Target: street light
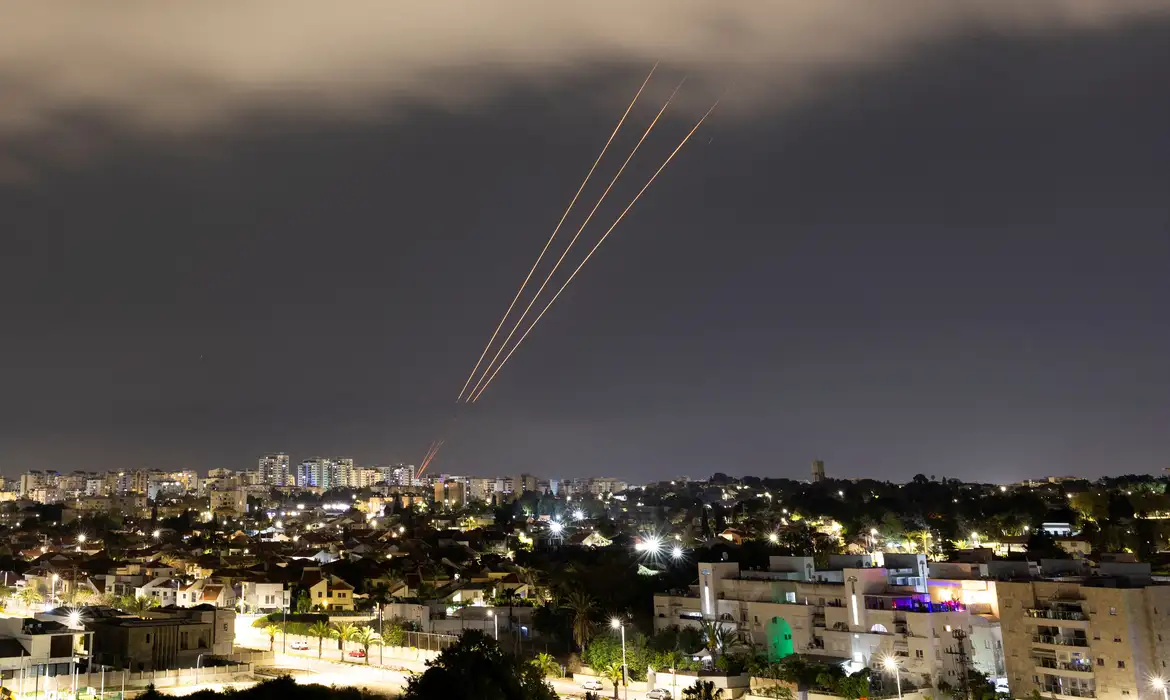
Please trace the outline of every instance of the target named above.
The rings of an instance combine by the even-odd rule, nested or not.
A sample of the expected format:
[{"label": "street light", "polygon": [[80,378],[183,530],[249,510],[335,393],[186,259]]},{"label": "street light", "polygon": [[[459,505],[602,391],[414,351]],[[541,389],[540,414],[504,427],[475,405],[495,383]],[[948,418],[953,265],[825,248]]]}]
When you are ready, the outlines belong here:
[{"label": "street light", "polygon": [[494,639],[498,642],[498,617],[496,616],[494,611],[490,610],[486,614],[493,619],[494,633]]},{"label": "street light", "polygon": [[621,634],[622,652],[622,671],[623,693],[628,699],[627,661],[626,663],[626,649],[624,629],[624,625],[621,620],[615,617],[611,619],[611,628],[620,630]]},{"label": "street light", "polygon": [[768,535],[769,542],[773,544],[777,544],[779,539],[778,534],[773,532]]},{"label": "street light", "polygon": [[50,604],[54,604],[56,595],[55,590],[56,584],[59,577],[57,573],[53,573],[51,577],[51,589]]},{"label": "street light", "polygon": [[900,681],[900,669],[899,664],[896,658],[892,656],[886,656],[883,661],[884,668],[889,672],[894,674],[896,679],[897,691],[899,700],[902,700],[902,691]]},{"label": "street light", "polygon": [[1167,693],[1170,693],[1170,686],[1163,677],[1158,676],[1151,679],[1150,684],[1156,691],[1160,691],[1163,696],[1163,700],[1170,700]]},{"label": "street light", "polygon": [[671,555],[672,559],[677,561],[682,559],[684,555],[683,549],[677,545],[672,548]]}]

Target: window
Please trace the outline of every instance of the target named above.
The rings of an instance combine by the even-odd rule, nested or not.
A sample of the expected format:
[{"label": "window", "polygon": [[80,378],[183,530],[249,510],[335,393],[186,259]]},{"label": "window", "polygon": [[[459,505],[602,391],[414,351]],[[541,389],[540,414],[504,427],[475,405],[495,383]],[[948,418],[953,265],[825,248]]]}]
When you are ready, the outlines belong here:
[{"label": "window", "polygon": [[1121,637],[1117,635],[1115,635],[1113,641],[1117,643],[1121,642]]},{"label": "window", "polygon": [[151,641],[151,634],[149,633],[148,632],[145,636],[145,641],[146,643],[150,643]]},{"label": "window", "polygon": [[1008,608],[1014,607],[1013,606],[1013,601],[1010,599],[1008,599],[1003,602],[1003,607]]},{"label": "window", "polygon": [[1126,665],[1125,666],[1125,661],[1121,660],[1117,660],[1117,668],[1120,669],[1125,669]]},{"label": "window", "polygon": [[758,625],[759,623],[759,618],[758,616],[754,616],[754,623]]},{"label": "window", "polygon": [[1113,616],[1117,616],[1117,611],[1116,607],[1110,607],[1109,610],[1109,615]]},{"label": "window", "polygon": [[318,592],[318,597],[319,599],[324,597],[324,596],[323,592],[319,591]]},{"label": "window", "polygon": [[1097,666],[1102,667],[1104,666],[1104,658],[1098,656],[1097,661]]},{"label": "window", "polygon": [[1095,632],[1093,636],[1093,639],[1098,641],[1101,639],[1100,634],[1099,632]]},{"label": "window", "polygon": [[924,658],[924,655],[923,650],[919,649],[915,651],[916,658],[920,659]]}]

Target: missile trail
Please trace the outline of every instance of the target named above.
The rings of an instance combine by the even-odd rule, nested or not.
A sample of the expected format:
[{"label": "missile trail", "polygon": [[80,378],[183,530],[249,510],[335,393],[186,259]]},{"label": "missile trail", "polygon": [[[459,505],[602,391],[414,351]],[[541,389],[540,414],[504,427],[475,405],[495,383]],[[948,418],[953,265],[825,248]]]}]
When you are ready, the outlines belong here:
[{"label": "missile trail", "polygon": [[597,158],[588,172],[543,248],[500,321],[468,377],[457,398],[457,402],[462,401],[468,388],[508,318],[557,234],[610,145],[656,70],[659,63],[655,63],[639,88],[607,140]]},{"label": "missile trail", "polygon": [[416,479],[419,479],[425,471],[431,462],[435,458],[445,442],[445,439],[441,439],[434,443],[433,444],[433,449],[429,451],[415,476]]},{"label": "missile trail", "polygon": [[476,395],[487,378],[493,367],[528,315],[578,239],[612,189],[647,137],[655,127],[661,117],[685,82],[685,77],[673,91],[644,132],[579,228],[519,317],[476,383],[470,395]]},{"label": "missile trail", "polygon": [[565,289],[571,282],[642,195],[650,186],[714,110],[719,103],[718,99],[680,142],[635,196],[562,285],[511,349],[480,388],[472,394],[468,402],[475,403],[514,353]]}]

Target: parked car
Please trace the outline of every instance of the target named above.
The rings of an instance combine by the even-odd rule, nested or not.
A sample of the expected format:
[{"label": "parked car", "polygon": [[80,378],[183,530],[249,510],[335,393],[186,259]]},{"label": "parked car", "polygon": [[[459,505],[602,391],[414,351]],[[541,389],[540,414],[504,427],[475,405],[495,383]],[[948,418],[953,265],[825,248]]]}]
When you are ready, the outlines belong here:
[{"label": "parked car", "polygon": [[645,696],[647,700],[671,700],[671,695],[670,691],[662,688],[655,688],[647,692]]},{"label": "parked car", "polygon": [[590,679],[582,682],[581,686],[584,690],[591,691],[599,691],[604,689],[602,684],[600,680],[594,679]]},{"label": "parked car", "polygon": [[290,643],[291,649],[301,651],[306,651],[310,649],[310,644],[306,641],[294,641]]},{"label": "parked car", "polygon": [[349,656],[355,658],[365,658],[366,654],[364,650],[360,649],[355,649],[348,653]]}]

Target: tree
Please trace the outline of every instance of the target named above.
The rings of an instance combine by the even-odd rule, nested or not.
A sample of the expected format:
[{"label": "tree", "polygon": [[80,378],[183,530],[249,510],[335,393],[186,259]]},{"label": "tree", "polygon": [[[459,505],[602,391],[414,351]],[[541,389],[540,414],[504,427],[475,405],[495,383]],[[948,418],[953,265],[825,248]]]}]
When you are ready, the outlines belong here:
[{"label": "tree", "polygon": [[318,643],[319,659],[323,654],[323,639],[331,636],[332,631],[328,623],[319,620],[311,625],[307,631],[308,635],[318,638]]},{"label": "tree", "polygon": [[544,677],[554,676],[561,677],[561,669],[560,665],[553,656],[547,653],[541,653],[536,655],[530,662],[541,672]]},{"label": "tree", "polygon": [[346,622],[332,623],[332,628],[330,634],[331,637],[338,640],[338,647],[339,651],[344,651],[344,643],[352,640],[357,632],[357,628],[354,624]]},{"label": "tree", "polygon": [[307,591],[301,590],[296,599],[296,612],[300,614],[306,614],[310,612],[312,607],[312,603]]},{"label": "tree", "polygon": [[281,626],[276,624],[269,624],[264,627],[264,632],[268,636],[270,643],[270,652],[274,650],[275,637],[277,633],[283,631]]},{"label": "tree", "polygon": [[369,649],[371,645],[382,645],[382,636],[369,627],[360,627],[353,632],[351,639],[362,647],[367,665],[369,664]]},{"label": "tree", "polygon": [[469,630],[460,637],[459,641],[441,652],[437,658],[429,663],[426,671],[410,678],[402,700],[430,700],[437,697],[446,700],[556,700],[557,696],[536,667],[503,650],[491,637],[478,630]]},{"label": "tree", "polygon": [[623,679],[624,673],[624,669],[620,659],[609,663],[601,669],[597,669],[601,674],[605,678],[613,684],[614,692],[614,700],[618,699],[618,689]]},{"label": "tree", "polygon": [[593,623],[592,618],[598,608],[596,601],[585,592],[581,590],[573,590],[567,595],[562,607],[570,613],[572,618],[572,636],[579,649],[583,649],[593,635]]},{"label": "tree", "polygon": [[701,629],[708,649],[713,655],[718,656],[725,654],[731,649],[741,645],[742,640],[738,632],[716,620],[704,620],[701,624]]},{"label": "tree", "polygon": [[30,608],[44,600],[43,596],[36,586],[27,585],[20,589],[16,596],[26,607]]},{"label": "tree", "polygon": [[723,694],[723,690],[715,687],[714,682],[710,681],[697,680],[691,687],[684,689],[682,696],[685,700],[720,700]]}]

